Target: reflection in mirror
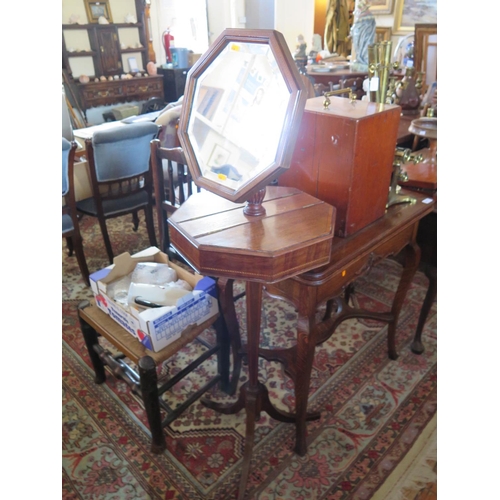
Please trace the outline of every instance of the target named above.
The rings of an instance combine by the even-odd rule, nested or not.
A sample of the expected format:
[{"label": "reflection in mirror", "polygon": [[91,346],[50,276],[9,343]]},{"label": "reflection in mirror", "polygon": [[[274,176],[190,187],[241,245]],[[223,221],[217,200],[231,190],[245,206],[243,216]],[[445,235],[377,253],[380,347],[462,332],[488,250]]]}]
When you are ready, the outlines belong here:
[{"label": "reflection in mirror", "polygon": [[268,167],[275,161],[278,147],[285,123],[287,110],[291,93],[282,75],[270,46],[266,44],[239,42],[231,42],[224,48],[196,81],[187,131],[203,177],[236,191],[240,189]]},{"label": "reflection in mirror", "polygon": [[423,43],[424,43],[423,50],[423,54],[424,54],[421,66],[421,71],[425,73],[425,86],[424,91],[430,85],[437,80],[437,34],[432,34],[424,36]]},{"label": "reflection in mirror", "polygon": [[437,24],[415,24],[415,69],[425,74],[422,90],[424,94],[427,90],[427,88],[437,81]]}]

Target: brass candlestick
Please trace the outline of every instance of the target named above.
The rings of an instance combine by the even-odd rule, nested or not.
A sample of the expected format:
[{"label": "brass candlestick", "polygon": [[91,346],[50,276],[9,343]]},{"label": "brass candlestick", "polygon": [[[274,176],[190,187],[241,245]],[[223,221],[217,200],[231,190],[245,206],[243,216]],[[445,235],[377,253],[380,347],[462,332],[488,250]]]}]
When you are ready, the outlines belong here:
[{"label": "brass candlestick", "polygon": [[390,77],[385,102],[388,104],[395,104],[397,99],[396,88],[397,84],[396,81],[396,77]]},{"label": "brass candlestick", "polygon": [[392,42],[388,41],[384,41],[379,44],[380,62],[381,67],[380,70],[380,96],[381,102],[385,102],[385,100],[387,93],[388,79],[390,67],[391,58]]},{"label": "brass candlestick", "polygon": [[401,188],[398,184],[399,181],[407,181],[408,177],[407,173],[400,170],[402,165],[411,161],[415,164],[420,163],[423,158],[421,154],[412,154],[411,149],[400,148],[396,148],[393,164],[393,171],[391,185],[390,187],[388,201],[386,206],[388,208],[393,205],[403,203],[415,203],[416,199],[412,197],[399,194]]},{"label": "brass candlestick", "polygon": [[423,85],[424,78],[425,76],[425,72],[417,72],[416,77],[415,83],[415,87],[419,93],[421,93]]},{"label": "brass candlestick", "polygon": [[369,98],[371,102],[384,103],[393,103],[389,98],[388,94],[389,76],[391,70],[397,68],[397,63],[391,63],[392,41],[385,41],[368,46],[368,57],[369,61],[368,70],[368,76],[370,83]]},{"label": "brass candlestick", "polygon": [[[371,102],[379,102],[379,81],[378,77],[379,65],[379,58],[378,60],[379,52],[375,44],[368,46],[368,57],[369,63],[368,67],[369,89],[369,98]],[[372,89],[375,88],[375,91]]]}]

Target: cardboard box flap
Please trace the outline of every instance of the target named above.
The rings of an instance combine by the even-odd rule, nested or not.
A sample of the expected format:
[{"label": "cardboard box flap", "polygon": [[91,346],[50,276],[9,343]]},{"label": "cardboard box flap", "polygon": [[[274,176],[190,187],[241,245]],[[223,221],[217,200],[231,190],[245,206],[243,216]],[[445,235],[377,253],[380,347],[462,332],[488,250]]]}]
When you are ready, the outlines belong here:
[{"label": "cardboard box flap", "polygon": [[217,291],[216,287],[213,286],[213,279],[206,277],[201,277],[201,278],[196,285],[195,290],[206,290],[208,294],[217,299]]},{"label": "cardboard box flap", "polygon": [[169,264],[168,256],[155,247],[149,247],[149,248],[132,256],[127,251],[115,257],[113,261],[113,265],[108,268],[109,270],[108,274],[98,279],[104,284],[107,284],[133,272],[137,263],[142,262],[153,262]]}]

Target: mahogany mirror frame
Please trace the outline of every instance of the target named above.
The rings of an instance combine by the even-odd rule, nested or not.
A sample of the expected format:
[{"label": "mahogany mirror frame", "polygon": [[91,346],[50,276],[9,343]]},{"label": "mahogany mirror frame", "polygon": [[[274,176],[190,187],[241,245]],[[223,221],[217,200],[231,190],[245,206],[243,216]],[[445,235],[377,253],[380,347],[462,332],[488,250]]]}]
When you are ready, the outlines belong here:
[{"label": "mahogany mirror frame", "polygon": [[[235,203],[241,203],[248,200],[281,174],[289,168],[292,155],[307,97],[307,91],[283,35],[276,30],[258,29],[236,29],[232,28],[224,30],[191,69],[187,75],[184,99],[179,123],[178,136],[184,152],[189,170],[196,185]],[[269,45],[285,83],[288,88],[290,95],[276,154],[273,162],[263,169],[251,180],[236,190],[213,181],[204,177],[194,149],[191,143],[188,130],[196,88],[198,80],[227,46],[231,42],[241,43],[264,44]],[[261,120],[267,120],[264,113]]]},{"label": "mahogany mirror frame", "polygon": [[[421,71],[422,67],[425,73],[427,71],[427,59],[428,37],[431,35],[437,34],[437,26],[436,22],[431,24],[415,24],[414,41],[414,66],[416,71]],[[425,92],[426,88],[421,89]]]}]

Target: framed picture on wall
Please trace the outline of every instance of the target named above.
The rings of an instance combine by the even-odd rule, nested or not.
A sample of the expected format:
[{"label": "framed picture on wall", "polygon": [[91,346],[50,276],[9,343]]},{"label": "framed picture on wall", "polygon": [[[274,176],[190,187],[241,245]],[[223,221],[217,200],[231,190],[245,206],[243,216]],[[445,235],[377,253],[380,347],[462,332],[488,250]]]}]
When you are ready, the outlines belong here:
[{"label": "framed picture on wall", "polygon": [[394,35],[401,35],[413,33],[415,24],[437,23],[437,0],[396,0],[396,5],[394,19]]},{"label": "framed picture on wall", "polygon": [[394,4],[394,0],[370,0],[370,10],[374,15],[381,14],[391,14],[393,9]]},{"label": "framed picture on wall", "polygon": [[379,43],[383,41],[390,41],[391,39],[392,33],[392,29],[389,27],[376,27],[376,38],[374,42]]},{"label": "framed picture on wall", "polygon": [[85,0],[85,5],[88,21],[90,23],[98,23],[99,17],[103,16],[109,23],[113,23],[109,4],[109,0],[94,1],[92,0]]}]

